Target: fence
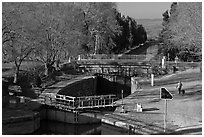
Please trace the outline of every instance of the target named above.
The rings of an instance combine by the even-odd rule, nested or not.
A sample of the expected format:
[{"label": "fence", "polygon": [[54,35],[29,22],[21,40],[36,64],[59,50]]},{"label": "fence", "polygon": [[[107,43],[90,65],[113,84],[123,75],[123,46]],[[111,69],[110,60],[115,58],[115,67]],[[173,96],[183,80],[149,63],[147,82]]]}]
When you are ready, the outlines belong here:
[{"label": "fence", "polygon": [[58,94],[54,97],[52,97],[48,95],[43,97],[44,101],[43,99],[42,103],[45,104],[49,106],[54,106],[63,109],[76,110],[81,109],[94,108],[105,107],[112,106],[112,108],[115,104],[114,103],[117,99],[116,95],[106,95],[90,96],[76,97],[61,95]]},{"label": "fence", "polygon": [[107,60],[105,59],[112,60],[144,60],[146,59],[146,55],[123,55],[107,54],[97,54],[93,55],[95,54],[91,54],[89,55],[80,55],[79,61],[80,60]]}]

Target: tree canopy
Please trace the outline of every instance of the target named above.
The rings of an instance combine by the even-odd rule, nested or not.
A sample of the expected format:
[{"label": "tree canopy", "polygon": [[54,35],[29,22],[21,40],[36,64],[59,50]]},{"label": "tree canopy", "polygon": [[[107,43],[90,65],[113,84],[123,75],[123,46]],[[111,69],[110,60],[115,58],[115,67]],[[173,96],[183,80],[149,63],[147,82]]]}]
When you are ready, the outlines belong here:
[{"label": "tree canopy", "polygon": [[133,18],[121,16],[121,15],[117,10],[116,3],[104,2],[83,2],[79,3],[69,2],[65,3],[59,2],[42,2],[44,3],[36,2],[31,2],[27,3],[23,2],[14,3],[9,3],[3,2],[2,7],[2,34],[3,56],[5,60],[15,62],[17,70],[18,72],[22,61],[28,58],[31,59],[41,61],[47,70],[46,75],[51,66],[59,59],[63,60],[68,56],[74,56],[83,53],[121,53],[123,51],[146,41],[146,32],[143,26],[138,24]]},{"label": "tree canopy", "polygon": [[136,20],[128,16],[126,17],[120,13],[116,10],[115,9],[116,20],[121,29],[122,33],[121,33],[117,35],[116,36],[114,40],[115,41],[117,46],[112,49],[113,52],[116,53],[121,53],[125,51],[126,50],[139,45],[139,44],[144,43],[147,39],[147,35],[145,30],[143,26],[137,24]]},{"label": "tree canopy", "polygon": [[163,17],[164,23],[163,21],[164,28],[161,34],[161,37],[163,42],[165,46],[164,48],[166,53],[170,53],[170,58],[173,59],[177,56],[181,59],[185,61],[189,61],[193,60],[197,61],[201,60],[202,40],[202,3],[198,2],[182,2],[180,3],[172,3],[170,12],[166,11],[163,15],[164,19]]}]

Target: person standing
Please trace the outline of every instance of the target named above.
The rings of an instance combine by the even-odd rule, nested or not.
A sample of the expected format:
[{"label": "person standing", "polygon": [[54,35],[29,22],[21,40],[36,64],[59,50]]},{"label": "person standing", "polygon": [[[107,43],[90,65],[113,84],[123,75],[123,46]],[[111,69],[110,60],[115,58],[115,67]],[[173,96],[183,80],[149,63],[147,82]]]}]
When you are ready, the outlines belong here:
[{"label": "person standing", "polygon": [[182,83],[183,82],[179,81],[176,87],[178,90],[180,95],[181,92],[182,84]]}]

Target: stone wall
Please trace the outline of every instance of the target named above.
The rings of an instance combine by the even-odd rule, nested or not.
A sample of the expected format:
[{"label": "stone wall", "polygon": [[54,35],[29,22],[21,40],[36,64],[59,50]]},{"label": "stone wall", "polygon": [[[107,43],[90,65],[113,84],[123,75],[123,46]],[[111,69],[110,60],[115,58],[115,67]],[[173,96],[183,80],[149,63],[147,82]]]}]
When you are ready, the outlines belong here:
[{"label": "stone wall", "polygon": [[41,110],[41,120],[45,119],[48,120],[61,122],[70,123],[76,124],[74,123],[83,124],[87,124],[100,123],[101,121],[101,120],[97,118],[91,117],[81,114],[76,115],[76,114],[72,112],[66,111],[55,109],[46,108],[43,110]]},{"label": "stone wall", "polygon": [[19,117],[11,117],[7,119],[3,119],[2,122],[2,134],[5,135],[27,134],[31,134],[32,133],[38,129],[40,128],[40,119],[41,121],[40,114],[37,112],[32,113],[34,114],[27,115],[23,115]]}]

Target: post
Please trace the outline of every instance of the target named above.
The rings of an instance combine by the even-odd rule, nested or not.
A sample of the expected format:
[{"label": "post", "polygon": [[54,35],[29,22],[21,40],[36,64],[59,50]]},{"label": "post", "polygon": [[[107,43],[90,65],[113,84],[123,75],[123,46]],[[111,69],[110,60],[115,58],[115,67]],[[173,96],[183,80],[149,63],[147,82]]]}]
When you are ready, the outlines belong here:
[{"label": "post", "polygon": [[131,72],[130,65],[128,69],[129,73],[129,77],[130,75],[130,70]]},{"label": "post", "polygon": [[151,74],[151,86],[154,86],[154,74]]},{"label": "post", "polygon": [[166,68],[166,58],[167,57],[163,56],[162,61],[162,67],[163,69]]},{"label": "post", "polygon": [[178,55],[177,57],[176,55],[175,60],[176,68],[178,65]]},{"label": "post", "polygon": [[74,123],[78,123],[78,119],[79,113],[80,112],[76,111],[74,113]]},{"label": "post", "polygon": [[68,63],[71,63],[71,57],[68,58]]},{"label": "post", "polygon": [[166,121],[167,109],[167,99],[165,99],[164,112],[164,132],[166,132]]},{"label": "post", "polygon": [[123,90],[121,91],[122,101],[122,106],[123,104]]}]

